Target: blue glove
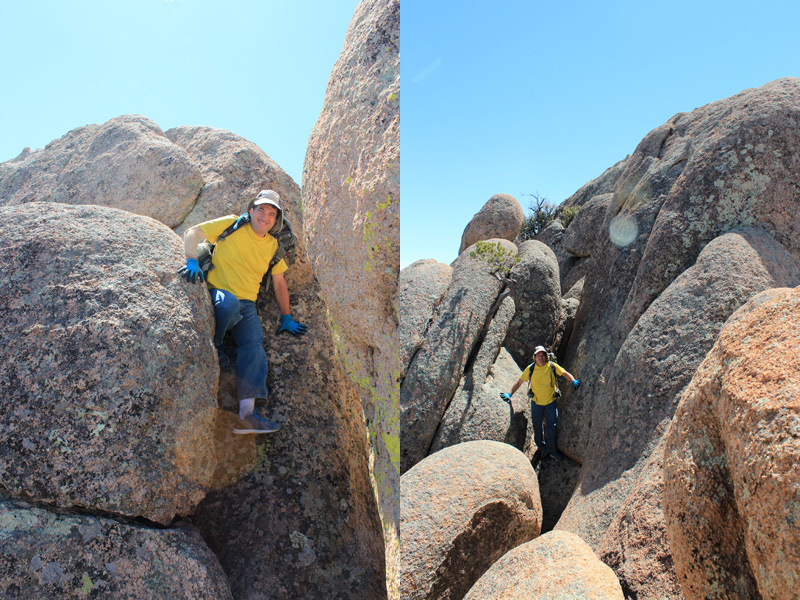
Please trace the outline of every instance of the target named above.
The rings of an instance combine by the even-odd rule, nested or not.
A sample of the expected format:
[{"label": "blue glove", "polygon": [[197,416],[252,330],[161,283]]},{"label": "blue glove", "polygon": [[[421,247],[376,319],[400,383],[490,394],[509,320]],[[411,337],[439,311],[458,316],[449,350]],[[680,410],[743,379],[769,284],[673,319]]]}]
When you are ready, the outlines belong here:
[{"label": "blue glove", "polygon": [[186,279],[187,282],[195,283],[199,279],[202,283],[204,280],[204,275],[202,269],[200,268],[198,260],[195,258],[187,258],[187,265],[178,271],[179,276]]},{"label": "blue glove", "polygon": [[510,403],[511,397],[511,395],[507,393],[501,393],[500,396],[502,400],[508,403]]},{"label": "blue glove", "polygon": [[276,333],[276,335],[286,331],[296,336],[303,335],[306,331],[306,326],[298,323],[293,320],[291,315],[281,315],[281,324]]},{"label": "blue glove", "polygon": [[572,383],[574,389],[578,389],[580,387],[581,381],[578,379],[574,379]]}]

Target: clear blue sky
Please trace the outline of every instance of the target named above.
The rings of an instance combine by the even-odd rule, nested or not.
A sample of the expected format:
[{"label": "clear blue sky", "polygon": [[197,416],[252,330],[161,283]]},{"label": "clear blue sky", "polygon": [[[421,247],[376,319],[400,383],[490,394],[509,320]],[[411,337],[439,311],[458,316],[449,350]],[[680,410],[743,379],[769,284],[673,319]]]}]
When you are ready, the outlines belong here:
[{"label": "clear blue sky", "polygon": [[148,117],[164,130],[181,125],[202,125],[230,130],[257,144],[300,185],[306,143],[321,110],[330,73],[340,53],[358,0],[49,0],[0,0],[0,162],[15,158],[25,147],[40,148],[78,126],[104,122],[118,115],[134,113]]},{"label": "clear blue sky", "polygon": [[401,187],[402,193],[401,268],[423,257],[450,263],[456,258],[464,226],[494,193],[510,193],[527,209],[530,199],[522,194],[538,192],[558,204],[634,149],[643,136],[675,115],[785,76],[800,76],[800,1],[680,0],[502,1],[408,1],[402,5],[401,37],[403,82]]}]

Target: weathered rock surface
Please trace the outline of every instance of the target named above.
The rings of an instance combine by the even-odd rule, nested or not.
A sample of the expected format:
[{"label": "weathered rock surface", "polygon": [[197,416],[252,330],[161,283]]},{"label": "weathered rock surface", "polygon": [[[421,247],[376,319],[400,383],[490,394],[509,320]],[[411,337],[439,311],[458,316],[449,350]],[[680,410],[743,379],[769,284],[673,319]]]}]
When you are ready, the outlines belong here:
[{"label": "weathered rock surface", "polygon": [[[492,273],[490,265],[484,259],[470,257],[471,251],[464,251],[453,264],[452,279],[422,345],[410,365],[400,389],[401,472],[405,472],[427,454],[446,408],[458,386],[469,358],[479,346],[485,325],[490,321],[492,309],[503,285]],[[503,240],[493,240],[512,256],[516,256],[516,247],[510,242]]]},{"label": "weathered rock surface", "polygon": [[168,525],[174,516],[191,513],[210,487],[215,464],[213,430],[217,409],[215,396],[218,367],[211,337],[213,326],[210,299],[202,286],[186,286],[176,275],[183,252],[181,241],[170,229],[152,219],[109,208],[45,203],[0,207],[0,311],[4,325],[0,334],[0,394],[5,404],[0,416],[0,477],[5,494],[70,507],[80,507],[147,519]]},{"label": "weathered rock surface", "polygon": [[[562,289],[562,293],[566,293],[575,283],[583,278],[591,267],[591,262],[584,251],[577,254],[572,254],[565,248],[563,240],[566,234],[566,230],[558,218],[543,229],[535,238],[551,247],[555,253],[558,260]],[[571,207],[580,207],[580,211],[568,228],[572,229],[584,209],[588,209],[576,226],[575,230],[582,228],[581,221],[587,221],[591,211],[590,201],[594,200],[594,204],[599,202],[598,197],[615,192],[617,182],[627,163],[627,158],[615,164],[598,177],[581,187],[578,191],[563,202],[560,208]],[[583,240],[583,244],[591,244],[596,237],[596,232],[592,232],[589,239]],[[570,234],[569,238],[574,241],[577,236]]]},{"label": "weathered rock surface", "polygon": [[512,269],[511,278],[517,281],[512,288],[511,296],[515,301],[516,311],[510,324],[504,345],[521,368],[531,363],[534,348],[539,345],[551,348],[556,340],[561,316],[561,292],[558,265],[555,255],[549,247],[539,241],[529,240],[519,245],[519,254],[520,262]]},{"label": "weathered rock surface", "polygon": [[525,217],[522,207],[514,197],[507,194],[496,194],[490,198],[468,224],[463,232],[459,251],[459,255],[466,249],[479,241],[494,239],[504,239],[513,242],[519,234]]},{"label": "weathered rock surface", "polygon": [[800,288],[766,291],[739,310],[726,324],[718,340],[683,395],[672,427],[668,433],[664,464],[664,508],[670,545],[686,598],[797,598],[800,557],[800,531],[798,527],[800,475],[800,370]]},{"label": "weathered rock surface", "polygon": [[[606,552],[613,553],[615,548],[632,560],[638,560],[633,553],[625,554],[626,549],[638,543],[645,544],[652,554],[665,554],[664,537],[654,538],[650,533],[653,527],[642,527],[640,532],[647,537],[637,540],[631,528],[623,532],[608,527],[624,505],[634,503],[637,517],[645,516],[654,523],[662,519],[659,492],[648,492],[651,505],[627,497],[650,488],[636,483],[651,477],[645,470],[661,469],[660,463],[648,460],[673,417],[679,396],[714,342],[723,324],[734,310],[762,290],[789,284],[800,284],[800,262],[764,231],[757,229],[744,229],[720,236],[705,247],[694,266],[683,273],[651,305],[628,336],[608,374],[603,406],[595,406],[590,443],[592,450],[584,459],[579,486],[557,527],[573,531],[594,546],[602,543]],[[652,589],[651,579],[659,574],[641,572],[647,581],[622,580],[627,589]],[[671,569],[671,564],[653,560],[654,565]],[[573,449],[562,444],[562,451],[570,454]],[[656,590],[651,597],[663,596],[663,590]],[[675,580],[668,572],[663,581]]]},{"label": "weathered rock surface", "polygon": [[597,231],[602,228],[606,215],[614,197],[613,193],[597,195],[581,206],[580,210],[566,231],[562,240],[563,249],[570,255],[579,258],[588,258],[601,252],[602,248],[601,238],[596,235]]},{"label": "weathered rock surface", "polygon": [[[267,381],[269,393],[264,409],[269,418],[282,424],[282,431],[266,436],[232,436],[232,420],[218,420],[217,443],[220,449],[214,489],[200,505],[193,519],[226,571],[235,598],[386,598],[387,592],[385,553],[380,516],[370,480],[369,451],[363,425],[364,412],[360,398],[333,357],[336,353],[319,287],[308,260],[304,240],[298,239],[296,262],[286,271],[294,318],[309,328],[302,338],[275,334],[281,315],[272,293],[259,298],[265,345],[270,368]],[[232,376],[223,374],[219,404],[236,410],[235,396],[231,395]],[[284,199],[284,210],[291,218],[301,211],[290,196]]]},{"label": "weathered rock surface", "polygon": [[171,529],[158,529],[119,522],[111,519],[86,515],[59,514],[23,503],[0,500],[0,592],[3,598],[35,598],[39,600],[54,600],[92,598],[175,600],[224,600],[232,598],[225,576],[218,562],[196,531],[188,526]]},{"label": "weathered rock surface", "polygon": [[398,381],[400,376],[397,339],[398,316],[394,305],[399,271],[400,192],[400,0],[363,0],[357,7],[347,33],[342,52],[331,74],[321,114],[310,135],[303,170],[303,210],[308,253],[330,316],[339,357],[362,401],[367,422],[375,485],[386,536],[389,570],[396,564],[399,511],[397,492],[399,485]]},{"label": "weathered rock surface", "polygon": [[[498,382],[489,378],[489,373],[496,364],[509,323],[514,313],[514,301],[506,296],[488,326],[488,330],[471,365],[467,370],[447,409],[431,446],[431,452],[436,452],[445,447],[468,441],[483,440],[492,440],[509,443],[524,452],[526,427],[529,420],[514,412],[512,407],[500,398],[501,393],[508,392],[519,376],[519,369],[513,380],[508,384],[510,377],[505,377],[506,381]],[[507,387],[501,387],[498,383],[507,384]]]},{"label": "weathered rock surface", "polygon": [[[382,598],[388,595],[381,519],[370,482],[370,453],[364,434],[363,403],[337,363],[325,307],[300,236],[296,262],[287,273],[294,317],[311,329],[303,339],[275,335],[279,313],[271,294],[259,300],[270,366],[268,414],[284,424],[282,432],[268,438],[231,435],[233,414],[218,407],[236,410],[232,377],[225,372],[217,395],[217,359],[211,342],[213,314],[204,285],[189,286],[175,275],[185,255],[179,237],[154,221],[111,209],[28,204],[4,208],[3,236],[17,246],[1,248],[0,290],[6,290],[0,309],[9,326],[0,346],[0,363],[15,365],[0,372],[0,384],[16,408],[0,415],[0,462],[4,494],[93,511],[112,511],[168,523],[175,514],[189,514],[212,487],[193,517],[230,578],[235,597],[258,597],[266,589],[280,597]],[[277,188],[298,235],[304,228],[297,185],[272,172],[265,154],[233,133],[205,128],[178,128],[169,132],[189,153],[160,134],[163,142],[191,161],[199,180],[208,177],[195,219],[242,211],[249,196],[265,186]],[[399,506],[399,482],[388,484],[376,474],[384,501]],[[398,468],[387,450],[394,441],[387,435],[384,446],[375,447],[375,464]],[[84,217],[64,230],[60,214],[72,210]],[[397,421],[396,407],[382,405],[381,422]],[[123,144],[108,149],[110,163],[128,148]],[[85,169],[82,154],[69,159],[76,170]],[[145,163],[137,177],[147,181],[153,174]],[[15,394],[28,394],[29,405],[17,403]],[[18,313],[30,319],[14,329]],[[181,224],[192,203],[173,224]],[[32,406],[40,395],[45,409]],[[34,278],[22,274],[23,269],[36,271]],[[30,279],[42,289],[30,292]]]},{"label": "weathered rock surface", "polygon": [[[229,131],[209,127],[183,126],[170,129],[164,133],[168,139],[185,150],[201,171],[203,180],[202,188],[192,209],[175,231],[181,235],[187,227],[228,214],[239,214],[244,213],[248,202],[264,189],[272,189],[279,193],[284,203],[289,199],[290,205],[300,206],[300,187],[265,152],[249,140]],[[288,216],[297,235],[302,232],[302,222],[297,214]]]},{"label": "weathered rock surface", "polygon": [[514,548],[494,564],[469,591],[464,600],[515,600],[571,598],[576,600],[613,599],[623,600],[624,596],[619,582],[611,569],[597,559],[589,546],[577,536],[568,532],[554,531]]},{"label": "weathered rock surface", "polygon": [[153,218],[171,227],[179,225],[190,211],[203,184],[203,176],[194,162],[182,148],[172,143],[155,123],[139,115],[123,115],[100,125],[89,125],[75,129],[41,149],[31,151],[27,149],[17,158],[0,164],[0,206],[39,201],[86,205],[93,204],[117,208]]},{"label": "weathered rock surface", "polygon": [[662,472],[664,441],[662,437],[607,529],[596,549],[596,555],[616,572],[627,598],[635,597],[639,600],[683,600],[684,596],[675,570],[662,509],[663,482]]},{"label": "weathered rock surface", "polygon": [[[681,273],[694,263],[704,245],[730,229],[758,224],[796,256],[800,250],[796,210],[800,171],[796,167],[800,150],[800,130],[795,126],[800,118],[800,79],[785,78],[705,106],[687,114],[679,114],[647,135],[628,159],[615,185],[615,195],[601,230],[595,232],[600,240],[586,277],[583,297],[565,362],[570,372],[577,372],[585,382],[600,382],[603,369],[612,364],[624,341],[649,304]],[[586,454],[591,405],[603,406],[605,394],[600,386],[586,389],[580,401],[587,407],[580,415],[571,415],[566,421],[583,420],[584,424],[559,438],[579,456]]]},{"label": "weathered rock surface", "polygon": [[567,506],[575,490],[580,475],[580,465],[567,458],[557,461],[551,458],[541,458],[541,455],[533,456],[537,449],[532,438],[532,428],[530,428],[530,451],[526,451],[526,455],[532,457],[534,469],[540,484],[540,494],[543,512],[542,532],[550,531],[555,528],[563,512]]},{"label": "weathered rock surface", "polygon": [[443,598],[460,599],[494,562],[510,549],[539,535],[542,515],[536,477],[527,457],[509,445],[490,441],[476,441],[449,447],[426,458],[401,477],[401,564],[400,583],[401,597],[405,600]]},{"label": "weathered rock surface", "polygon": [[399,324],[397,333],[401,370],[404,375],[412,358],[422,344],[429,325],[442,298],[452,278],[452,267],[432,259],[417,261],[401,270],[398,283],[397,304],[399,308]]}]

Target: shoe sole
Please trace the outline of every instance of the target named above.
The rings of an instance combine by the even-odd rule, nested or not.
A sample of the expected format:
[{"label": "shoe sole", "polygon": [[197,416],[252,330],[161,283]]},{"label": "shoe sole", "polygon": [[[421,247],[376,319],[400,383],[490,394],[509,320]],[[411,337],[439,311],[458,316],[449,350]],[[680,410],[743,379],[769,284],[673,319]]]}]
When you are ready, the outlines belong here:
[{"label": "shoe sole", "polygon": [[271,433],[276,432],[280,430],[280,428],[270,429],[246,429],[234,428],[233,431],[234,434],[258,434]]}]

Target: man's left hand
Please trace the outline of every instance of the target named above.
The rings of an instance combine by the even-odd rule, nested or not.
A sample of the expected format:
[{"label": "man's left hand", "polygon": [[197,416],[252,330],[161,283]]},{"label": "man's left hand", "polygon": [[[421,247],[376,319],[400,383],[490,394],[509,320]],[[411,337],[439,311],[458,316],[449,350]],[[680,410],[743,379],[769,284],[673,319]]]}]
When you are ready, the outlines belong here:
[{"label": "man's left hand", "polygon": [[290,315],[281,315],[281,324],[276,333],[276,335],[286,331],[296,336],[304,335],[307,329],[305,325],[295,322]]},{"label": "man's left hand", "polygon": [[572,383],[574,389],[578,389],[580,387],[581,381],[578,379],[574,379]]}]

